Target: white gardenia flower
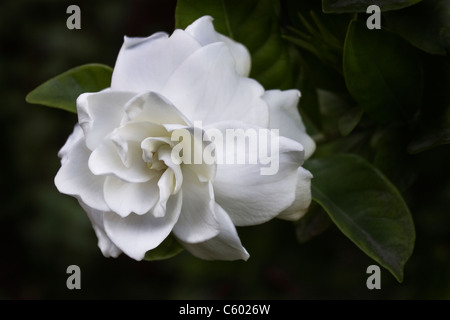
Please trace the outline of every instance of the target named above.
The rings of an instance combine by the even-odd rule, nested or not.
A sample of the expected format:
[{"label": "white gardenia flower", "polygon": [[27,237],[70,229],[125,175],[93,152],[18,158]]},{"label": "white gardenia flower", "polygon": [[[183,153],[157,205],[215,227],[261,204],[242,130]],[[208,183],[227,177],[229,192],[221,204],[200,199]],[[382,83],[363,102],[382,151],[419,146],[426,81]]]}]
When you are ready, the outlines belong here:
[{"label": "white gardenia flower", "polygon": [[[175,30],[171,36],[164,33],[157,33],[147,38],[125,38],[114,69],[110,88],[94,93],[84,93],[77,98],[78,124],[59,153],[62,165],[54,180],[59,191],[76,197],[90,218],[99,241],[98,245],[104,255],[116,257],[122,252],[136,260],[142,260],[146,252],[156,248],[171,234],[191,253],[200,258],[225,260],[248,259],[249,255],[241,243],[235,227],[260,224],[276,217],[291,220],[299,219],[307,210],[311,201],[310,182],[312,175],[300,166],[315,150],[314,141],[308,136],[297,109],[300,93],[296,90],[265,90],[257,81],[248,78],[251,62],[249,53],[244,46],[216,32],[210,16],[203,16],[184,30]],[[194,157],[197,151],[195,145],[205,147],[218,144],[206,134],[212,132],[226,134],[230,129],[259,130],[265,134],[271,129],[280,129],[277,144],[277,171],[269,175],[261,174],[261,169],[268,164],[261,154],[245,149],[244,161],[257,156],[256,163],[229,163],[236,156],[237,148],[224,148],[214,163],[203,163],[176,162],[172,154],[179,145],[172,137],[184,135],[183,142],[194,145]],[[199,137],[195,132],[206,133]],[[201,121],[202,129],[196,126]]]}]

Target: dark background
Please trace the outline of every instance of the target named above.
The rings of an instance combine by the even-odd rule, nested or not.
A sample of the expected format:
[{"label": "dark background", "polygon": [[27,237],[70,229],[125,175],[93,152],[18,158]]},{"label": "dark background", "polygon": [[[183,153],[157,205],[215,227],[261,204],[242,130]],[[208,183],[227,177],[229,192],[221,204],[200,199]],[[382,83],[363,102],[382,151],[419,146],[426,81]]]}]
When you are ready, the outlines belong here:
[{"label": "dark background", "polygon": [[[59,110],[28,104],[24,100],[27,93],[49,78],[81,64],[96,62],[113,66],[124,36],[147,36],[157,31],[173,32],[174,24],[175,1],[55,1],[7,0],[0,3],[0,144],[1,148],[0,271],[0,299],[286,299],[450,299],[450,195],[449,172],[436,172],[433,168],[446,168],[450,162],[448,147],[441,147],[429,152],[433,162],[424,163],[430,173],[416,184],[415,197],[407,200],[411,205],[417,231],[416,250],[406,266],[404,283],[400,284],[383,268],[381,275],[381,290],[369,290],[366,286],[366,267],[376,263],[364,254],[334,227],[330,227],[322,234],[303,244],[297,241],[295,224],[276,219],[263,225],[238,229],[241,239],[251,256],[247,262],[202,261],[185,252],[171,259],[157,262],[137,262],[123,255],[116,259],[103,257],[97,246],[97,240],[87,217],[73,198],[58,193],[52,181],[59,167],[58,151],[76,124],[76,115]],[[66,25],[66,7],[75,3],[81,7],[81,30],[67,30]],[[81,267],[81,290],[67,290],[67,267],[73,263]]]}]

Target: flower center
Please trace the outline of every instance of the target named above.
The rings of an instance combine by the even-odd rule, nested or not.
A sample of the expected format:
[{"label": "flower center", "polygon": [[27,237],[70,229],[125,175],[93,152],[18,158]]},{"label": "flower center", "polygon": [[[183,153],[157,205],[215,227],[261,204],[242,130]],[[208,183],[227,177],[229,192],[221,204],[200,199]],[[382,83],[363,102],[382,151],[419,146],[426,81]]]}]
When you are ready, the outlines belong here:
[{"label": "flower center", "polygon": [[168,167],[164,161],[160,159],[160,153],[164,152],[164,150],[170,149],[170,140],[165,137],[149,137],[144,140],[141,144],[142,152],[143,152],[142,156],[144,161],[149,169],[153,170],[162,171],[168,168]]},{"label": "flower center", "polygon": [[148,162],[146,162],[148,168],[154,170],[161,171],[167,169],[167,165],[161,160],[158,157],[157,153],[154,153],[151,160]]}]

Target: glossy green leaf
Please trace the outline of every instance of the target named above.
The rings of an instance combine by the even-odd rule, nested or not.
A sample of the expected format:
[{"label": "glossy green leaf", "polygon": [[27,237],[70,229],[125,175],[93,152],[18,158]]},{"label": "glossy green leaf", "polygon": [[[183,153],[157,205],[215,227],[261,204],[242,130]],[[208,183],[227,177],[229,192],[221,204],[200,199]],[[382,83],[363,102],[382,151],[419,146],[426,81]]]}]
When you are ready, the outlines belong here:
[{"label": "glossy green leaf", "polygon": [[110,86],[112,73],[112,68],[108,66],[100,64],[86,64],[69,70],[47,81],[29,93],[25,98],[28,103],[45,105],[45,106],[57,108],[76,113],[76,100],[79,95],[85,92],[96,92],[101,90]]},{"label": "glossy green leaf", "polygon": [[249,49],[252,57],[252,67],[250,76],[256,79],[267,89],[287,89],[292,87],[298,79],[298,68],[292,66],[295,61],[295,51],[289,50],[289,44],[281,38],[281,32],[279,24],[280,5],[278,1],[267,0],[178,0],[175,17],[177,28],[184,28],[203,15],[211,15],[214,19],[214,26],[217,31],[242,43]]},{"label": "glossy green leaf", "polygon": [[334,13],[357,12],[366,12],[368,6],[373,5],[378,5],[381,11],[398,10],[415,4],[423,0],[322,0],[322,6],[323,12],[328,13]]},{"label": "glossy green leaf", "polygon": [[413,45],[428,53],[444,55],[450,53],[450,1],[446,0],[433,0],[429,1],[424,1],[416,6],[411,7],[406,9],[383,14],[383,26],[407,39]]},{"label": "glossy green leaf", "polygon": [[171,233],[158,247],[152,250],[147,251],[145,255],[144,260],[149,261],[154,261],[168,259],[178,254],[185,249],[183,248]]},{"label": "glossy green leaf", "polygon": [[348,90],[363,110],[373,118],[383,123],[398,119],[411,120],[415,115],[422,101],[423,87],[423,72],[421,62],[415,49],[400,37],[384,30],[369,30],[363,21],[352,21],[349,26],[344,47],[343,63],[345,80]]},{"label": "glossy green leaf", "polygon": [[376,168],[359,156],[348,154],[339,154],[333,156],[308,160],[305,165],[314,175],[312,182],[312,191],[313,199],[322,206],[339,229],[365,253],[387,269],[401,282],[403,278],[403,269],[413,250],[415,238],[415,231],[413,221],[408,208],[398,190]]}]

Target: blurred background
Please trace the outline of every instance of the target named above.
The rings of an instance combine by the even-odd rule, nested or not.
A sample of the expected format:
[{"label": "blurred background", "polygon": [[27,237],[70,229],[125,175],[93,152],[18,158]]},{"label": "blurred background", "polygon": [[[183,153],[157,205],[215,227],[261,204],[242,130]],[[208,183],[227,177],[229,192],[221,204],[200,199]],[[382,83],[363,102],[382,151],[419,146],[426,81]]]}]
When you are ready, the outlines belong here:
[{"label": "blurred background", "polygon": [[[55,1],[7,0],[0,3],[0,127],[1,135],[0,284],[0,299],[450,299],[450,173],[435,169],[446,168],[450,162],[449,147],[441,147],[429,152],[422,164],[425,171],[407,199],[416,224],[417,236],[415,251],[406,266],[404,283],[400,284],[385,269],[381,270],[381,290],[370,290],[366,288],[367,267],[375,263],[362,252],[333,226],[318,236],[304,243],[298,242],[297,233],[299,227],[289,222],[275,220],[263,225],[238,229],[241,239],[251,256],[247,262],[212,262],[200,260],[185,252],[169,260],[154,262],[137,262],[123,255],[116,259],[104,258],[97,246],[97,240],[88,218],[73,198],[60,194],[54,186],[53,179],[59,167],[57,153],[71,132],[77,119],[74,114],[24,102],[26,94],[44,81],[73,67],[87,63],[96,62],[113,66],[124,36],[147,36],[157,31],[173,32],[176,1],[123,1]],[[72,3],[81,7],[81,30],[68,30],[66,9]],[[81,268],[81,290],[67,290],[67,267],[74,264]]]}]

